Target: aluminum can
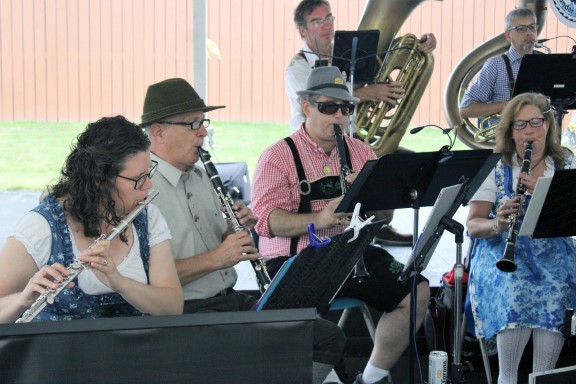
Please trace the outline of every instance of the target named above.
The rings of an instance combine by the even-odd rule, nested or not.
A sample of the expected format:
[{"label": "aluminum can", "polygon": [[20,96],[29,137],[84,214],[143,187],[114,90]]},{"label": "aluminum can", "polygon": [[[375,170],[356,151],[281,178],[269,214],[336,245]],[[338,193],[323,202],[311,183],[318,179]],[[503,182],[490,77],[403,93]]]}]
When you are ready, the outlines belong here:
[{"label": "aluminum can", "polygon": [[429,357],[429,365],[428,384],[446,384],[448,375],[448,354],[443,351],[431,351]]}]

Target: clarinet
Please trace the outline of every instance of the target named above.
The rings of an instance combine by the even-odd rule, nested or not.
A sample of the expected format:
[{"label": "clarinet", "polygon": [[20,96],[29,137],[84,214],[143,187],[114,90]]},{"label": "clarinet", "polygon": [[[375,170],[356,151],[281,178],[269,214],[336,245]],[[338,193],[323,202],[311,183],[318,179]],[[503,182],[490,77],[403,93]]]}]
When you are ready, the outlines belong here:
[{"label": "clarinet", "polygon": [[[233,201],[229,193],[224,186],[216,168],[212,162],[209,152],[201,148],[198,148],[199,156],[203,163],[206,171],[213,185],[215,191],[219,198],[224,211],[224,215],[231,222],[233,231],[237,233],[246,230],[239,222],[232,207],[233,205]],[[269,287],[271,280],[264,261],[265,260],[260,259],[256,260],[249,260],[255,272],[261,291],[265,290]]]},{"label": "clarinet", "polygon": [[[515,193],[515,197],[519,197],[519,202],[518,211],[510,216],[509,219],[510,224],[503,257],[496,263],[497,268],[503,272],[513,272],[518,268],[514,261],[515,245],[518,232],[519,218],[519,212],[524,202],[526,188],[519,179]],[[532,152],[533,142],[524,142],[524,148],[525,152],[523,161],[520,172],[528,174],[530,173],[531,158]]]},{"label": "clarinet", "polygon": [[[349,185],[344,178],[353,172],[352,171],[348,164],[348,160],[346,154],[342,130],[339,124],[334,124],[334,134],[336,142],[336,147],[340,164],[340,180],[341,190],[343,195],[347,192]],[[359,282],[364,282],[369,279],[370,275],[366,269],[363,257],[361,256],[354,268],[353,278]]]},{"label": "clarinet", "polygon": [[[25,323],[30,322],[48,305],[54,303],[56,297],[86,268],[83,262],[77,258],[66,268],[70,273],[58,286],[55,290],[48,289],[38,297],[36,301],[31,305],[15,323]],[[93,248],[100,240],[107,240],[111,241],[118,235],[123,232],[126,228],[151,201],[160,193],[156,189],[151,189],[146,199],[138,203],[138,205],[127,217],[122,220],[107,234],[103,234],[96,239],[87,249]]]}]

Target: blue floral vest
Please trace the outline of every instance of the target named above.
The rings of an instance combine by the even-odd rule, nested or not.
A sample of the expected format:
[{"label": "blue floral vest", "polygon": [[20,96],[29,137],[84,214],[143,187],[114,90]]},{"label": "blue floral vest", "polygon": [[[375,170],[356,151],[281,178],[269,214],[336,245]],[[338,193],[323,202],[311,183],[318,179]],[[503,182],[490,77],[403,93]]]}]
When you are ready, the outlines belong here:
[{"label": "blue floral vest", "polygon": [[[134,316],[141,316],[141,313],[116,293],[97,295],[90,295],[83,292],[78,285],[78,278],[74,279],[75,287],[68,289],[64,289],[55,299],[54,304],[46,306],[35,319],[35,321],[49,321],[107,317]],[[71,238],[65,215],[62,207],[53,196],[48,196],[43,203],[32,210],[42,215],[49,223],[52,234],[52,244],[48,265],[58,262],[66,267],[74,261]],[[133,220],[140,245],[140,253],[147,278],[149,273],[149,259],[150,249],[148,239],[148,225],[147,210],[145,209]]]}]

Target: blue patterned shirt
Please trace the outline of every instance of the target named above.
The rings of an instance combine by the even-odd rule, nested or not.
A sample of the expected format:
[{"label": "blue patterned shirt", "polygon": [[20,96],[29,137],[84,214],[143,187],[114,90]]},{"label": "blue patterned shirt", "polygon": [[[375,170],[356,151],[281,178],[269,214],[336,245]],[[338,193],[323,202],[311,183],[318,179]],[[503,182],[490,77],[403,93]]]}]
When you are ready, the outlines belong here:
[{"label": "blue patterned shirt", "polygon": [[[465,108],[474,103],[483,103],[488,104],[501,102],[510,100],[510,90],[508,74],[505,62],[500,54],[487,60],[483,66],[477,78],[471,86],[467,90],[460,104],[460,108]],[[523,56],[517,52],[514,48],[510,47],[506,54],[510,59],[514,80],[516,80],[521,62]]]}]

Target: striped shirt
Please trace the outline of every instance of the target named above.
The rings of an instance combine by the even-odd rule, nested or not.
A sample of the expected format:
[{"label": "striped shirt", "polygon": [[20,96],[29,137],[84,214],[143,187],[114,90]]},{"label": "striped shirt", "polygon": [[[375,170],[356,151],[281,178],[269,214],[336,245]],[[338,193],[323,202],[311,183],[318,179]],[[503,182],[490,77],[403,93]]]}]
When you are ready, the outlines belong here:
[{"label": "striped shirt", "polygon": [[[502,102],[510,100],[510,89],[508,73],[504,59],[499,55],[487,60],[483,66],[476,80],[466,92],[460,104],[460,108],[465,108],[474,103],[481,103],[488,104]],[[506,53],[510,61],[514,80],[516,80],[521,62],[523,56],[511,47]]]},{"label": "striped shirt", "polygon": [[[280,256],[288,256],[290,252],[290,238],[274,237],[270,234],[268,220],[271,212],[278,209],[293,213],[297,212],[300,201],[299,186],[299,180],[291,150],[285,141],[281,140],[270,147],[261,155],[255,170],[252,194],[253,213],[259,218],[255,229],[259,235],[259,251],[265,258],[272,258]],[[308,181],[312,182],[328,175],[339,175],[340,165],[337,150],[333,150],[330,154],[326,154],[307,134],[303,125],[300,129],[291,135],[300,156]],[[367,160],[377,158],[371,147],[360,140],[350,138],[344,135],[350,153],[353,172],[359,172]],[[337,225],[331,229],[317,230],[318,237],[328,237],[344,231],[343,225]],[[312,211],[319,212],[328,205],[329,201],[315,201],[311,203]],[[307,236],[301,236],[298,243],[298,251],[307,246],[309,241]]]}]

